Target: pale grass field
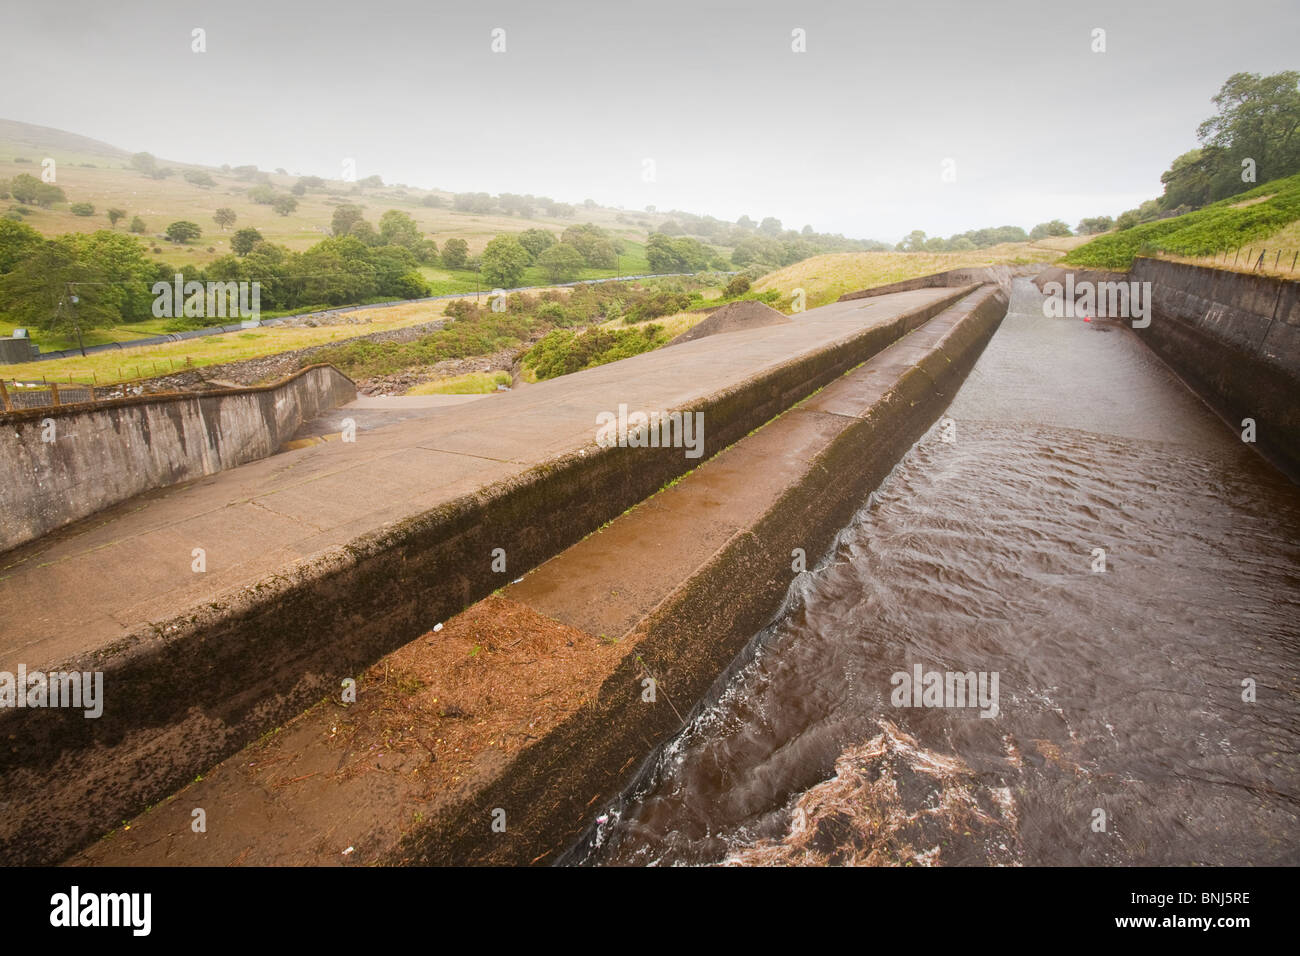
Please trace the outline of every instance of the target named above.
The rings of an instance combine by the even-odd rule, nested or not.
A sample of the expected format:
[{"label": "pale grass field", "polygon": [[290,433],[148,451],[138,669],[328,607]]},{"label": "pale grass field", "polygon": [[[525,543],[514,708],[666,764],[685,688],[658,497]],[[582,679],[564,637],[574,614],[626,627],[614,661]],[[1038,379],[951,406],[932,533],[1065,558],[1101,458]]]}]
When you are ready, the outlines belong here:
[{"label": "pale grass field", "polygon": [[184,367],[200,367],[255,358],[433,321],[443,316],[449,299],[431,302],[413,303],[355,313],[370,320],[368,324],[289,328],[263,327],[173,343],[95,353],[87,356],[0,366],[0,379],[41,380],[105,384],[146,378]]},{"label": "pale grass field", "polygon": [[510,385],[512,380],[510,373],[503,371],[477,372],[430,381],[413,387],[404,394],[411,395],[456,394],[484,394],[496,391],[498,385]]},{"label": "pale grass field", "polygon": [[1086,237],[1065,237],[1057,240],[1044,240],[1031,243],[1011,243],[960,253],[912,253],[890,252],[840,253],[817,256],[763,276],[753,286],[758,291],[779,290],[783,298],[775,306],[789,312],[791,294],[797,287],[805,290],[808,309],[832,302],[845,293],[957,268],[1002,264],[1006,265],[1055,261],[1067,250],[1055,247],[1071,239],[1086,241]]},{"label": "pale grass field", "polygon": [[[141,238],[162,250],[154,256],[176,266],[203,265],[228,252],[231,232],[244,227],[257,228],[268,240],[301,252],[328,235],[334,210],[344,202],[363,206],[366,219],[377,227],[380,214],[391,208],[410,213],[423,234],[442,244],[451,237],[465,238],[472,254],[478,254],[495,235],[542,227],[557,235],[570,225],[591,221],[624,238],[643,243],[651,231],[669,218],[667,214],[584,206],[580,197],[553,197],[576,207],[572,219],[537,216],[530,219],[501,215],[480,215],[450,210],[451,192],[419,185],[368,187],[353,195],[357,184],[328,179],[326,188],[336,195],[313,191],[298,198],[299,208],[288,216],[279,216],[270,206],[257,204],[246,197],[250,183],[216,168],[158,158],[158,164],[176,170],[170,177],[156,181],[129,167],[130,148],[123,152],[59,130],[35,131],[0,122],[0,179],[7,180],[22,172],[41,178],[43,158],[55,159],[56,185],[63,189],[68,200],[50,209],[33,208],[23,221],[45,235],[110,229],[106,213],[110,207],[125,209],[128,215],[116,228],[124,232],[132,216],[141,215],[149,229]],[[200,240],[180,247],[158,237],[169,223],[183,219],[195,222],[204,230]],[[211,218],[218,207],[233,208],[238,218],[232,229],[223,233]],[[300,177],[295,170],[287,174],[269,173],[276,192],[287,193]],[[183,179],[185,170],[206,171],[217,183],[211,187],[194,186]],[[68,205],[82,201],[95,205],[95,215],[85,218],[70,213]],[[423,206],[421,200],[432,193],[446,203],[443,209]],[[385,171],[359,168],[358,178]],[[236,166],[247,161],[234,154],[227,161]],[[0,210],[15,202],[0,200]],[[14,163],[19,156],[31,162]]]},{"label": "pale grass field", "polygon": [[[1267,237],[1249,242],[1240,251],[1236,250],[1207,257],[1186,257],[1160,252],[1158,258],[1170,261],[1203,266],[1230,271],[1268,275],[1286,279],[1300,279],[1300,221],[1294,221]],[[1267,250],[1262,268],[1255,269],[1261,251]],[[1260,200],[1251,200],[1238,205],[1250,205]]]},{"label": "pale grass field", "polygon": [[683,333],[707,317],[709,313],[697,312],[682,312],[671,315],[626,325],[621,318],[601,323],[596,327],[610,331],[637,329],[653,324],[657,325],[663,328],[670,340]]}]

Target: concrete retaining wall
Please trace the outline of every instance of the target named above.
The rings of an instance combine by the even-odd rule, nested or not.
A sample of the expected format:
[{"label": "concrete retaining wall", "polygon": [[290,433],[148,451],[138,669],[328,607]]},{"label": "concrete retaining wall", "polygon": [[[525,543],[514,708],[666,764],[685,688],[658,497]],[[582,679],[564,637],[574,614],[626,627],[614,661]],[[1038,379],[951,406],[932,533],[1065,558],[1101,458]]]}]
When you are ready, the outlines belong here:
[{"label": "concrete retaining wall", "polygon": [[0,552],[142,492],[209,475],[274,453],[306,421],[357,396],[354,383],[331,365],[308,367],[273,385],[202,394],[153,395],[0,413]]},{"label": "concrete retaining wall", "polygon": [[[695,464],[675,448],[605,449],[583,455],[574,452],[412,518],[364,535],[349,543],[136,633],[103,651],[44,669],[103,671],[106,693],[131,705],[108,709],[95,721],[69,710],[5,710],[0,715],[0,791],[8,805],[0,816],[0,864],[56,862],[188,782],[267,730],[297,715],[366,666],[495,590],[501,582],[481,556],[510,541],[512,569],[533,568],[647,497]],[[969,286],[832,345],[798,357],[690,406],[707,416],[705,457],[711,456],[895,342],[972,291]]]},{"label": "concrete retaining wall", "polygon": [[[1139,257],[1129,274],[1074,270],[1075,282],[1137,281],[1151,283],[1151,321],[1147,328],[1134,329],[1138,336],[1239,433],[1243,418],[1255,419],[1258,448],[1295,480],[1300,480],[1300,282]],[[1063,281],[1066,269],[1052,268],[1039,275],[1035,282]]]},{"label": "concrete retaining wall", "polygon": [[847,301],[927,288],[968,286],[974,284],[993,283],[1009,294],[1013,278],[1021,276],[1034,275],[1044,268],[1040,263],[1027,265],[975,267],[954,269],[851,292],[840,296],[837,301]]},{"label": "concrete retaining wall", "polygon": [[[452,810],[436,813],[412,832],[387,862],[423,865],[520,865],[556,862],[555,848],[569,846],[635,775],[638,764],[683,725],[675,708],[647,706],[634,691],[647,671],[672,692],[683,714],[705,694],[751,638],[777,613],[791,583],[791,549],[804,548],[810,556],[822,553],[899,460],[945,410],[1005,315],[1008,296],[993,285],[968,295],[932,323],[833,384],[784,418],[803,416],[803,426],[826,436],[819,453],[756,522],[735,535],[639,626],[645,632],[591,702],[538,741]],[[508,832],[495,834],[483,824],[495,807],[512,807]]]}]

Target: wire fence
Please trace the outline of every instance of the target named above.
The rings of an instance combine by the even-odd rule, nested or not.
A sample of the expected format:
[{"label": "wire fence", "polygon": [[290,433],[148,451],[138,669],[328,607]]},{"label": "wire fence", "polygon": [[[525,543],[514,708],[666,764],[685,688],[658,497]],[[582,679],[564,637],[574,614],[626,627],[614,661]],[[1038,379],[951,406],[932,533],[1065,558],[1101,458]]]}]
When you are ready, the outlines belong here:
[{"label": "wire fence", "polygon": [[22,383],[14,380],[7,384],[0,380],[0,411],[17,411],[27,409],[75,404],[97,401],[94,388],[82,385],[67,385],[61,386],[56,383]]},{"label": "wire fence", "polygon": [[1150,253],[1157,258],[1209,266],[1228,270],[1286,277],[1300,274],[1300,249],[1293,248],[1261,245],[1245,246],[1207,256],[1181,256],[1158,251]]}]

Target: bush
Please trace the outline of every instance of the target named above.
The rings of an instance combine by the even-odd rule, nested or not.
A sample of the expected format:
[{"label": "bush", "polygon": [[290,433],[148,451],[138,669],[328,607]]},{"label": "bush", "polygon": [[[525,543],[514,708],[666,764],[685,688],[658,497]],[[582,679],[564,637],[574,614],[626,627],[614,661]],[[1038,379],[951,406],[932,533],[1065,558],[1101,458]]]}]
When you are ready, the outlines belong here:
[{"label": "bush", "polygon": [[724,290],[725,297],[736,297],[748,292],[751,286],[750,279],[743,274],[738,274],[730,280]]},{"label": "bush", "polygon": [[651,324],[639,329],[609,330],[595,327],[579,334],[566,329],[554,329],[534,345],[524,356],[522,363],[534,371],[538,379],[548,379],[630,357],[656,348],[667,343],[667,338],[661,325]]},{"label": "bush", "polygon": [[94,205],[88,202],[77,202],[70,205],[69,209],[75,215],[83,217],[93,216],[95,212]]},{"label": "bush", "polygon": [[175,243],[185,243],[199,238],[203,232],[195,222],[182,220],[169,224],[164,231],[167,238]]}]

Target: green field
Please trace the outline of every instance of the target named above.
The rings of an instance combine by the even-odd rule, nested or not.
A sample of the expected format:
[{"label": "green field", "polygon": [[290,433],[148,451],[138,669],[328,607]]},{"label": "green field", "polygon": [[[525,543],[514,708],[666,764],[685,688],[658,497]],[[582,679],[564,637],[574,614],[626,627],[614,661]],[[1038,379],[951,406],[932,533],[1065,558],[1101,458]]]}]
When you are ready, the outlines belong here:
[{"label": "green field", "polygon": [[1251,245],[1267,247],[1271,240],[1277,248],[1296,248],[1294,224],[1300,217],[1300,174],[1273,181],[1183,215],[1144,224],[1102,236],[1071,251],[1063,261],[1070,264],[1102,269],[1127,270],[1139,254],[1161,254],[1194,259],[1245,248]]}]

